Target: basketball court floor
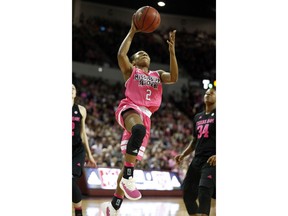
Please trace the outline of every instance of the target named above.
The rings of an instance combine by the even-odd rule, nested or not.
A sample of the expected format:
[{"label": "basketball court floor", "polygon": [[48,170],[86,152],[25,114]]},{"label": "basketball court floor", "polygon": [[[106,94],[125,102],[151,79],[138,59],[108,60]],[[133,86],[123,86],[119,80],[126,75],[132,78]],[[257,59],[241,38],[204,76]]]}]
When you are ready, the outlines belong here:
[{"label": "basketball court floor", "polygon": [[[120,211],[120,216],[188,216],[185,206],[183,202],[182,198],[174,197],[171,198],[167,197],[158,197],[154,198],[143,198],[139,200],[135,201],[131,201],[127,199],[124,199]],[[83,216],[100,216],[100,206],[102,202],[111,201],[111,198],[104,198],[93,197],[89,198],[83,198]],[[216,216],[216,201],[212,199],[211,206],[210,216]],[[71,215],[74,216],[74,211]]]}]

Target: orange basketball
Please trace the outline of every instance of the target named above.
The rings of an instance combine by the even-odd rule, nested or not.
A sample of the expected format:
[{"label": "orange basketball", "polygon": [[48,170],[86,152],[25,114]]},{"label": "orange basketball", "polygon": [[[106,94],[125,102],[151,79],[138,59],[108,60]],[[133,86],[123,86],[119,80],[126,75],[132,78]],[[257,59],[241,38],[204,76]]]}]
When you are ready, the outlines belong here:
[{"label": "orange basketball", "polygon": [[146,33],[150,33],[154,31],[159,27],[161,20],[161,18],[159,12],[154,8],[150,6],[143,6],[136,11],[133,17],[133,21],[136,28],[142,32]]}]

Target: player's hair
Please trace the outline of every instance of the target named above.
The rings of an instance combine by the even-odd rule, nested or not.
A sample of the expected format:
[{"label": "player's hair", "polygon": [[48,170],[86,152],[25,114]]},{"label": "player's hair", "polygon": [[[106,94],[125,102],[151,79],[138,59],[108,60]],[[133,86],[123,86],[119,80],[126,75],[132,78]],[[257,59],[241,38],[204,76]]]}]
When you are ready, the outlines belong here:
[{"label": "player's hair", "polygon": [[136,53],[132,54],[134,55],[131,55],[129,59],[130,63],[132,63],[135,59]]},{"label": "player's hair", "polygon": [[79,105],[80,105],[80,99],[77,95],[78,91],[77,90],[78,89],[77,86],[73,83],[72,83],[74,86],[76,90],[76,93],[74,100],[74,104]]}]

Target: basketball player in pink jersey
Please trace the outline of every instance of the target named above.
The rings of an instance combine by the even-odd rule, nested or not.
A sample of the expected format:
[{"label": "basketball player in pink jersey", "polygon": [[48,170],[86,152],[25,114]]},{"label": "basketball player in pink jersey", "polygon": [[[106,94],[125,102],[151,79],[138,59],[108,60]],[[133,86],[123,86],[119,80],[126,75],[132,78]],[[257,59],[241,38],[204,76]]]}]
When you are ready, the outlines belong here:
[{"label": "basketball player in pink jersey", "polygon": [[170,56],[170,72],[159,70],[153,71],[149,70],[150,62],[150,56],[144,51],[138,51],[129,59],[127,55],[135,33],[139,32],[135,27],[132,20],[130,30],[120,46],[118,53],[118,63],[125,81],[125,98],[121,100],[119,105],[115,113],[116,120],[124,130],[121,143],[121,152],[125,155],[124,162],[124,166],[118,177],[117,183],[117,187],[111,202],[103,203],[101,209],[105,216],[118,215],[124,196],[131,200],[137,200],[142,197],[141,193],[137,190],[133,177],[133,173],[136,160],[141,160],[144,154],[150,135],[150,116],[159,109],[162,99],[162,83],[169,84],[175,83],[178,79],[178,65],[175,53],[175,38],[176,30],[169,33],[169,40],[167,40]]}]

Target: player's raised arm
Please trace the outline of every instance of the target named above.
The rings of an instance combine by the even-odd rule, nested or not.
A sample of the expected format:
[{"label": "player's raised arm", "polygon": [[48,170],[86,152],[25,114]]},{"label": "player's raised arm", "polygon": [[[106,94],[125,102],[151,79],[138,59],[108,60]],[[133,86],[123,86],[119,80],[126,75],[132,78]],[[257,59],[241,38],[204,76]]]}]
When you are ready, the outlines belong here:
[{"label": "player's raised arm", "polygon": [[[128,52],[132,42],[134,36],[137,31],[136,27],[134,25],[132,20],[131,22],[131,27],[128,33],[122,42],[118,51],[117,57],[118,61],[118,64],[120,69],[123,74],[125,82],[128,78],[129,78],[132,72],[133,68],[133,66],[129,60],[129,58],[127,55]],[[133,18],[132,19],[133,21]]]},{"label": "player's raised arm", "polygon": [[163,83],[170,84],[177,82],[178,78],[178,65],[175,50],[175,44],[176,30],[172,30],[174,31],[169,32],[169,40],[167,40],[168,46],[169,44],[170,62],[170,74],[169,72],[161,71],[160,69],[159,73],[161,74],[161,79]]}]

